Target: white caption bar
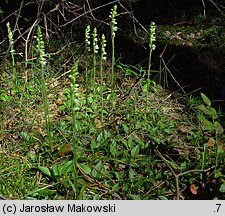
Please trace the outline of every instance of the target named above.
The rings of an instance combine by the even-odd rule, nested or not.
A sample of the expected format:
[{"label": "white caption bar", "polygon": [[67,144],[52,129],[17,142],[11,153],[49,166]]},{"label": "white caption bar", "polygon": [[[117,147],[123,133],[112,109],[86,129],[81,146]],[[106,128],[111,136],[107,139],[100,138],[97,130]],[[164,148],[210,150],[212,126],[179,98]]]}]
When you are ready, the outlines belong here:
[{"label": "white caption bar", "polygon": [[217,200],[209,201],[116,201],[70,201],[64,200],[54,201],[50,201],[46,200],[38,201],[14,200],[16,201],[6,200],[0,202],[0,215],[31,216],[51,216],[64,215],[69,216],[76,215],[83,216],[98,215],[127,216],[125,215],[134,216],[165,216],[169,215],[176,216],[193,216],[197,215],[212,216],[225,216],[225,201],[215,201]]}]

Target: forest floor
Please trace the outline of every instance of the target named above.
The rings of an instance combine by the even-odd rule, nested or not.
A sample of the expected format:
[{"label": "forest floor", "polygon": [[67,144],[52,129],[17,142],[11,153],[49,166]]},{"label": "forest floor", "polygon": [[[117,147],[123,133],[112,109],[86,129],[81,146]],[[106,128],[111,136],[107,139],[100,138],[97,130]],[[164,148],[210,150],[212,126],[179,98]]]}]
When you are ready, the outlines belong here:
[{"label": "forest floor", "polygon": [[[4,81],[1,93],[1,128],[0,193],[11,199],[71,199],[75,198],[73,161],[74,155],[71,144],[75,133],[78,158],[77,165],[78,170],[79,198],[87,199],[203,199],[224,198],[224,148],[225,138],[222,126],[217,126],[214,122],[219,122],[220,114],[212,108],[209,101],[182,95],[163,89],[160,85],[152,83],[151,88],[147,94],[144,88],[144,80],[123,74],[131,68],[122,64],[116,72],[116,82],[113,90],[115,94],[112,103],[110,99],[112,91],[106,84],[109,71],[105,71],[104,91],[100,94],[98,89],[87,91],[84,81],[85,77],[81,71],[77,78],[78,87],[77,92],[79,101],[76,111],[76,125],[74,129],[70,98],[70,83],[67,71],[56,73],[60,69],[52,67],[46,81],[48,100],[48,109],[50,120],[50,141],[48,137],[48,132],[45,119],[42,94],[39,74],[32,69],[24,70],[22,64],[18,64],[16,68],[19,72],[17,89],[13,90],[10,86],[10,75],[4,72]],[[51,64],[57,64],[55,59]],[[100,84],[97,80],[96,87]],[[85,102],[87,97],[89,102]]]},{"label": "forest floor", "polygon": [[[67,46],[63,46],[61,41],[53,40],[42,50],[41,46],[36,46],[41,39],[37,34],[39,41],[34,38],[31,44],[28,61],[21,55],[16,55],[14,63],[12,51],[3,57],[0,72],[1,76],[0,103],[0,194],[9,199],[114,199],[154,200],[197,199],[225,199],[225,154],[224,113],[220,109],[214,108],[210,99],[203,92],[197,97],[185,92],[181,85],[178,91],[172,91],[164,88],[168,77],[164,72],[168,63],[163,63],[159,71],[151,71],[157,74],[157,83],[148,77],[148,70],[136,65],[124,64],[116,61],[115,66],[111,58],[102,64],[103,58],[92,51],[87,53],[82,43],[71,43]],[[156,38],[167,43],[174,41],[181,46],[194,46],[196,40],[203,40],[218,41],[217,37],[222,37],[221,31],[216,27],[200,30],[183,28],[182,32],[171,28],[163,29],[159,26]],[[144,41],[149,37],[140,32],[139,35]],[[13,48],[19,53],[22,49],[18,46]],[[39,57],[45,52],[44,60]]]}]

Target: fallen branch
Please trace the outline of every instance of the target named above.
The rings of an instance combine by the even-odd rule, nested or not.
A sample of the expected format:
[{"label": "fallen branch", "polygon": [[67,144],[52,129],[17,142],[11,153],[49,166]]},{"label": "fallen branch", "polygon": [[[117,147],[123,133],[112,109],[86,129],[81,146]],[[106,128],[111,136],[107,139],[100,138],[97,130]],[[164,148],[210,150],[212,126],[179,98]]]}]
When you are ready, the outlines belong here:
[{"label": "fallen branch", "polygon": [[161,160],[165,162],[165,163],[168,167],[172,173],[175,179],[176,187],[176,199],[179,200],[180,198],[179,180],[179,177],[183,176],[190,173],[199,172],[207,172],[215,167],[216,166],[213,166],[207,169],[203,170],[189,170],[182,173],[177,174],[173,169],[168,161],[158,150],[154,150],[155,153],[159,156]]}]

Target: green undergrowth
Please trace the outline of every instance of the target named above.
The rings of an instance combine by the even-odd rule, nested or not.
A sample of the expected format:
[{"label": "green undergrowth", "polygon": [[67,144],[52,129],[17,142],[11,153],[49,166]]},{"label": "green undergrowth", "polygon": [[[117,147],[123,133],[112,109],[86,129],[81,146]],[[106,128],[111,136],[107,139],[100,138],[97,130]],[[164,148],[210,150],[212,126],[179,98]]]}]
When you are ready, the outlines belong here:
[{"label": "green undergrowth", "polygon": [[[212,168],[207,172],[197,171],[180,177],[180,189],[182,190],[189,186],[194,185],[200,188],[203,183],[214,182],[219,188],[224,180],[224,137],[220,131],[218,140],[220,149],[217,161],[217,170],[219,174],[216,178],[214,171],[216,160],[216,140],[212,123],[205,122],[209,128],[203,129],[200,122],[205,120],[203,116],[198,117],[195,113],[186,112],[186,107],[170,98],[170,94],[157,85],[149,94],[149,99],[147,105],[145,99],[145,93],[139,84],[129,96],[126,95],[135,80],[126,77],[121,85],[116,87],[118,90],[114,108],[112,110],[106,99],[103,117],[99,108],[102,102],[96,101],[95,107],[90,108],[85,103],[85,95],[83,105],[77,112],[76,134],[77,152],[78,183],[79,195],[75,198],[74,181],[73,153],[70,145],[73,134],[72,120],[70,108],[70,100],[68,78],[64,77],[57,84],[52,93],[54,97],[49,94],[49,105],[52,109],[50,113],[52,124],[52,148],[50,148],[47,137],[43,111],[37,101],[42,101],[39,89],[34,87],[32,83],[28,83],[28,89],[21,105],[17,93],[4,102],[4,111],[1,134],[1,158],[0,162],[1,172],[1,193],[7,197],[15,199],[142,199],[176,199],[175,178],[166,164],[167,161],[177,174],[191,170],[205,170]],[[217,196],[216,191],[210,191],[209,197]],[[165,160],[160,159],[159,154],[164,155]],[[84,91],[80,86],[80,94]],[[93,94],[88,100],[92,100]]]},{"label": "green undergrowth", "polygon": [[[202,93],[200,99],[184,97],[188,105],[181,105],[177,99],[173,99],[172,93],[164,89],[150,79],[151,65],[150,58],[148,71],[142,70],[142,74],[136,74],[131,67],[121,64],[117,66],[113,57],[111,62],[106,58],[104,37],[99,36],[96,29],[87,27],[85,37],[85,55],[76,59],[74,54],[67,71],[59,71],[63,60],[62,56],[51,58],[46,52],[39,27],[34,42],[35,61],[23,62],[12,65],[11,60],[2,62],[2,88],[0,94],[1,105],[0,160],[0,194],[10,199],[142,199],[224,199],[225,170],[224,163],[225,139],[223,125],[220,121],[221,113],[212,107],[210,99]],[[116,7],[111,11],[111,38],[113,44],[116,30]],[[154,26],[152,22],[150,29],[152,37],[149,42],[150,54],[154,49]],[[26,63],[30,66],[25,68]]]}]

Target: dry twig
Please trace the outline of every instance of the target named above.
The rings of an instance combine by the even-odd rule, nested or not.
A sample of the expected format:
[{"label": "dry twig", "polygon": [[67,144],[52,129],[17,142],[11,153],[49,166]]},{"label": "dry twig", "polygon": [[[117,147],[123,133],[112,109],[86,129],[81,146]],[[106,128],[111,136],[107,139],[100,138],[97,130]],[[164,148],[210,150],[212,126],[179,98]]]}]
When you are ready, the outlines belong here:
[{"label": "dry twig", "polygon": [[175,179],[176,187],[176,199],[179,200],[180,198],[179,180],[179,177],[183,176],[190,173],[199,172],[207,172],[215,167],[216,166],[213,166],[207,169],[203,170],[189,170],[182,173],[177,174],[173,169],[168,161],[158,150],[154,150],[155,153],[159,156],[161,160],[165,162],[165,163],[168,167],[172,173]]}]

